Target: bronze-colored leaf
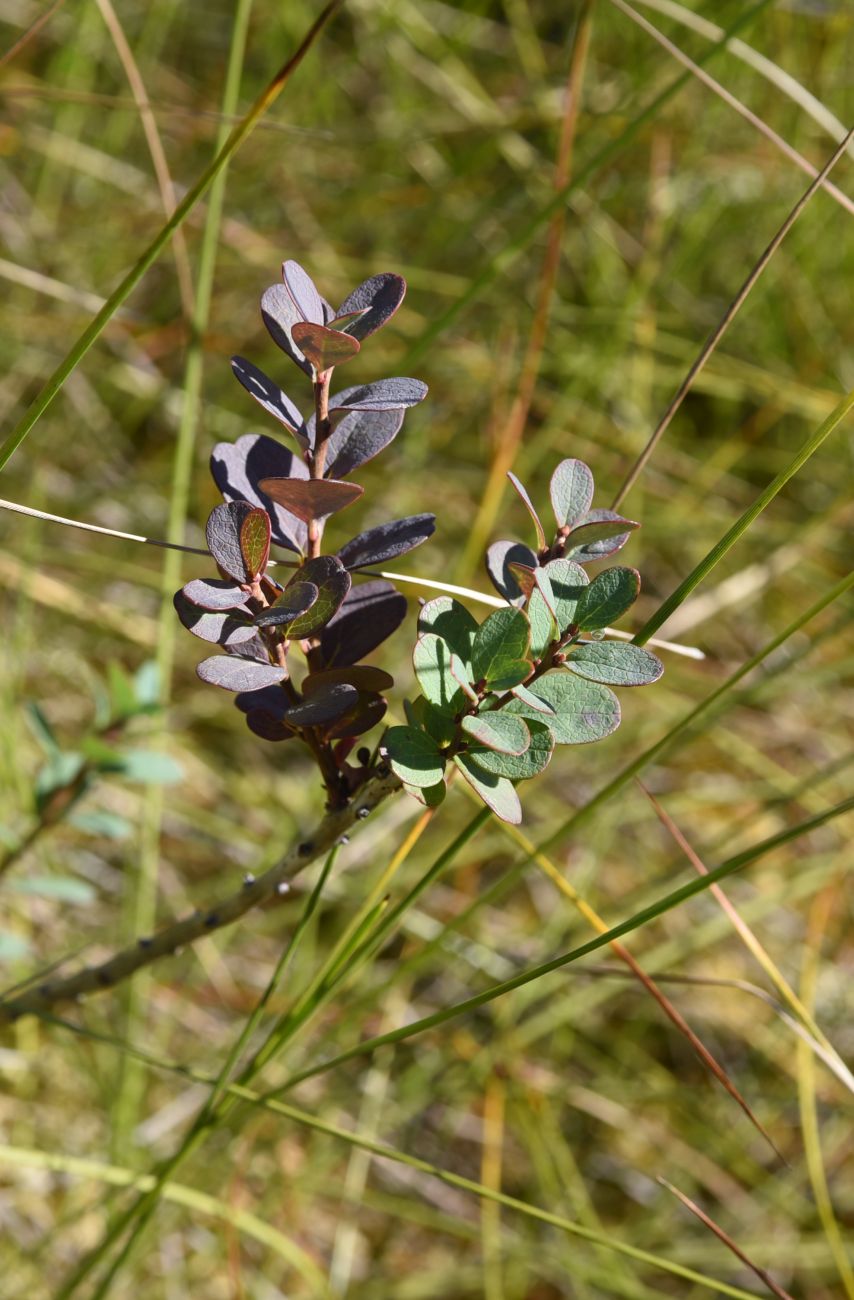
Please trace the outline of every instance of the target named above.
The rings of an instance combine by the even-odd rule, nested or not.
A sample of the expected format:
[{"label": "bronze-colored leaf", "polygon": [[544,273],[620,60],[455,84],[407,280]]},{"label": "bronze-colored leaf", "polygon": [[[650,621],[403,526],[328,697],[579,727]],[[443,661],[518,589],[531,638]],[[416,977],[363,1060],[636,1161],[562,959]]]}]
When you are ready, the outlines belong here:
[{"label": "bronze-colored leaf", "polygon": [[305,522],[324,518],[350,505],[362,495],[364,490],[361,486],[339,480],[313,479],[301,480],[286,478],[265,478],[259,482],[260,489],[274,501]]}]

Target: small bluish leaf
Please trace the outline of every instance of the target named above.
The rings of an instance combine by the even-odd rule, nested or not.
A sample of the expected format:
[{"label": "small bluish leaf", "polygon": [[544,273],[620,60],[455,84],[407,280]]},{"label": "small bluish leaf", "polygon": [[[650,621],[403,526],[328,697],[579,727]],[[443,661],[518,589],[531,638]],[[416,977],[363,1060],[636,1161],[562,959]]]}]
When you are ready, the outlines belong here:
[{"label": "small bluish leaf", "polygon": [[69,818],[69,824],[75,828],[85,833],[117,841],[126,839],[132,834],[134,829],[131,823],[121,816],[103,810],[78,811]]},{"label": "small bluish leaf", "polygon": [[559,464],[553,473],[550,484],[550,497],[558,528],[573,527],[578,520],[589,511],[593,498],[594,484],[592,472],[584,462],[576,459],[566,459]]},{"label": "small bluish leaf", "polygon": [[604,628],[613,624],[627,611],[636,600],[640,590],[640,576],[636,569],[617,566],[599,573],[586,590],[576,612],[576,624],[584,630]]},{"label": "small bluish leaf", "polygon": [[87,882],[73,877],[45,876],[29,876],[10,881],[5,887],[7,891],[23,896],[46,897],[73,904],[84,905],[90,904],[96,896],[94,888]]},{"label": "small bluish leaf", "polygon": [[161,678],[159,666],[155,660],[149,660],[140,665],[133,677],[133,688],[140,710],[148,712],[159,707],[161,702],[160,688]]},{"label": "small bluish leaf", "polygon": [[269,557],[271,541],[271,524],[266,510],[256,507],[244,519],[240,528],[240,548],[249,582],[255,581],[265,571]]},{"label": "small bluish leaf", "polygon": [[352,326],[366,314],[367,309],[363,309],[357,311],[338,313],[328,321],[329,328],[353,334]]},{"label": "small bluish leaf", "polygon": [[330,399],[330,414],[335,410],[391,410],[410,407],[420,403],[427,395],[427,385],[421,381],[413,378],[395,377],[343,390]]},{"label": "small bluish leaf", "polygon": [[461,727],[464,732],[480,745],[505,755],[523,755],[529,746],[531,738],[529,730],[522,718],[508,713],[491,710],[479,714],[465,716],[462,720]]},{"label": "small bluish leaf", "polygon": [[226,611],[245,604],[247,594],[243,587],[232,581],[221,579],[196,579],[186,584],[182,589],[183,596],[192,604],[208,611]]},{"label": "small bluish leaf", "polygon": [[275,343],[309,376],[312,372],[312,367],[293,340],[292,335],[293,326],[303,318],[283,283],[279,283],[268,288],[261,297],[261,312],[263,321]]},{"label": "small bluish leaf", "polygon": [[445,761],[431,737],[424,732],[408,726],[397,726],[389,729],[384,737],[383,744],[394,772],[405,784],[425,788],[434,786],[443,779]]},{"label": "small bluish leaf", "polygon": [[169,755],[151,750],[127,750],[121,752],[119,774],[128,780],[144,784],[175,784],[183,779],[183,769],[177,761]]},{"label": "small bluish leaf", "polygon": [[459,602],[448,596],[441,596],[426,603],[420,610],[418,620],[418,633],[434,633],[444,640],[450,649],[463,663],[467,668],[471,667],[472,649],[479,625],[469,611]]},{"label": "small bluish leaf", "polygon": [[520,683],[512,687],[512,695],[534,713],[546,716],[554,715],[555,710],[549,703],[539,697],[528,687]]},{"label": "small bluish leaf", "polygon": [[232,369],[237,379],[246,390],[268,413],[272,415],[292,433],[296,435],[301,446],[306,447],[307,443],[303,418],[298,408],[282,389],[262,371],[252,363],[238,355],[231,359]]},{"label": "small bluish leaf", "polygon": [[337,314],[337,318],[350,313],[358,313],[358,318],[347,326],[348,332],[361,340],[379,329],[392,317],[402,303],[406,290],[406,282],[401,276],[391,273],[380,273],[363,282],[343,302]]},{"label": "small bluish leaf", "polygon": [[312,585],[317,589],[317,596],[305,613],[298,616],[289,624],[288,637],[296,639],[310,636],[329,623],[341,606],[350,590],[351,582],[350,576],[334,556],[320,556],[304,562],[289,583],[285,593],[293,587]]},{"label": "small bluish leaf", "polygon": [[607,686],[584,680],[571,673],[557,670],[545,674],[530,686],[530,690],[554,709],[554,716],[545,716],[515,698],[505,706],[506,711],[519,714],[533,721],[543,722],[551,728],[557,744],[576,744],[596,741],[612,733],[620,724],[620,707],[617,698]]},{"label": "small bluish leaf", "polygon": [[559,629],[563,635],[570,626],[575,625],[578,605],[589,583],[589,579],[585,571],[577,564],[565,558],[557,558],[544,566],[543,571],[549,582],[551,593],[551,605],[554,611]]},{"label": "small bluish leaf", "polygon": [[519,824],[522,818],[521,807],[517,792],[512,784],[507,778],[486,772],[476,764],[469,754],[457,754],[453,761],[469,784],[488,807],[502,820],[510,824]]},{"label": "small bluish leaf", "polygon": [[317,603],[319,596],[319,589],[313,582],[299,581],[289,586],[276,600],[273,605],[259,613],[254,620],[255,627],[282,626],[291,624],[301,615],[306,613]]},{"label": "small bluish leaf", "polygon": [[582,642],[574,646],[568,652],[566,666],[578,675],[590,680],[617,686],[639,686],[654,683],[663,674],[663,664],[654,654],[634,644],[612,641]]},{"label": "small bluish leaf", "polygon": [[508,470],[507,476],[515,490],[525,506],[534,525],[537,538],[538,548],[542,551],[548,546],[542,523],[527,491],[516,475]]},{"label": "small bluish leaf", "polygon": [[527,603],[526,610],[531,627],[530,654],[538,662],[543,656],[550,645],[558,640],[559,634],[555,609],[555,598],[546,569],[539,568],[533,571],[535,586]]},{"label": "small bluish leaf", "polygon": [[[596,509],[590,511],[579,520],[566,542],[566,556],[580,564],[586,564],[606,557],[621,549],[630,538],[632,530],[640,526],[632,521],[624,520],[616,512],[606,509]],[[588,526],[603,524],[619,523],[627,531],[594,540],[592,535],[586,532]]]},{"label": "small bluish leaf", "polygon": [[422,514],[376,526],[360,534],[340,548],[338,557],[347,569],[353,570],[386,562],[417,547],[435,532],[435,516],[431,514]]},{"label": "small bluish leaf", "polygon": [[[526,659],[530,640],[530,626],[527,616],[520,610],[509,607],[494,611],[479,627],[472,648],[472,668],[475,681],[485,680],[489,685],[498,685],[517,672],[520,664]],[[516,676],[511,684],[523,679]]]},{"label": "small bluish leaf", "polygon": [[214,507],[208,519],[206,527],[206,539],[209,550],[220,569],[236,582],[241,583],[251,580],[245,564],[241,547],[241,531],[244,523],[256,508],[245,501],[234,501]]},{"label": "small bluish leaf", "polygon": [[265,665],[254,659],[247,659],[233,655],[219,655],[208,658],[199,664],[196,671],[201,680],[233,692],[246,692],[255,691],[283,680],[287,674],[283,668],[269,664]]},{"label": "small bluish leaf", "polygon": [[[468,752],[471,759],[484,771],[515,781],[531,779],[547,767],[553,753],[555,742],[550,726],[544,721],[528,718],[529,745],[521,755],[511,755],[498,752],[490,748],[471,748]],[[511,716],[502,712],[501,716]]]},{"label": "small bluish leaf", "polygon": [[413,662],[417,680],[427,701],[446,713],[453,713],[463,706],[463,694],[458,683],[451,673],[451,650],[441,638],[431,632],[418,637],[413,653]]},{"label": "small bluish leaf", "polygon": [[296,261],[288,260],[283,263],[282,274],[285,286],[294,304],[304,321],[324,325],[326,317],[322,299],[313,281],[306,271]]},{"label": "small bluish leaf", "polygon": [[344,333],[337,329],[306,322],[297,322],[292,329],[292,337],[317,372],[321,373],[346,362],[360,351],[359,340],[350,333]]},{"label": "small bluish leaf", "polygon": [[486,565],[488,576],[500,594],[511,603],[520,603],[524,596],[512,566],[518,563],[529,569],[537,568],[538,560],[535,551],[521,543],[510,541],[498,541],[489,547],[486,554]]},{"label": "small bluish leaf", "polygon": [[430,808],[436,808],[443,802],[446,796],[447,790],[444,779],[434,785],[427,787],[419,787],[404,782],[403,789],[425,807]]},{"label": "small bluish leaf", "polygon": [[[403,407],[389,410],[357,410],[341,413],[335,418],[334,427],[327,443],[325,476],[339,480],[373,458],[393,441],[402,426],[405,414]],[[313,415],[307,425],[309,436],[314,439],[315,420]]]}]

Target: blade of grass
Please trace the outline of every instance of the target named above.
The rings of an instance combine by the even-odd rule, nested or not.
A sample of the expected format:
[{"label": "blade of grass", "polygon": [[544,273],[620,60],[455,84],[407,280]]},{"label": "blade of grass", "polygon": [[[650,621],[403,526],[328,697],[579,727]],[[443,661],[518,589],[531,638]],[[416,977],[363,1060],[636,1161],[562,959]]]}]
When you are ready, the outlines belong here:
[{"label": "blade of grass", "polygon": [[[685,72],[675,79],[634,118],[617,138],[598,153],[545,204],[535,213],[518,235],[512,238],[470,282],[467,287],[444,312],[438,315],[426,328],[406,355],[403,368],[411,367],[429,351],[434,343],[475,300],[511,266],[532,242],[540,230],[573,194],[581,190],[601,170],[624,152],[643,128],[657,117],[660,111],[691,79],[691,72]],[[725,50],[727,41],[746,26],[766,8],[770,0],[758,0],[741,14],[726,30],[720,40],[698,60],[698,64],[704,65]]]},{"label": "blade of grass", "polygon": [[218,174],[276,99],[323,29],[339,8],[344,0],[329,0],[290,59],[283,65],[230,134],[225,144],[199,179],[188,191],[171,216],[53,372],[19,422],[0,446],[0,471],[4,467],[60,391],[67,379],[100,336],[117,310],[126,300],[165,246],[209,188]]},{"label": "blade of grass", "polygon": [[[619,507],[648,463],[660,440],[675,416],[699,375],[785,238],[832,169],[846,151],[849,144],[854,138],[854,128],[852,128],[807,189],[800,197],[755,264],[718,324],[707,340],[642,451],[623,482],[612,503],[614,510]],[[622,0],[610,0],[619,7],[629,9]]]},{"label": "blade of grass", "polygon": [[854,387],[852,387],[818,429],[808,437],[788,464],[766,487],[727,532],[647,621],[633,639],[634,644],[644,645],[736,544],[782,489],[796,474],[854,408]]}]

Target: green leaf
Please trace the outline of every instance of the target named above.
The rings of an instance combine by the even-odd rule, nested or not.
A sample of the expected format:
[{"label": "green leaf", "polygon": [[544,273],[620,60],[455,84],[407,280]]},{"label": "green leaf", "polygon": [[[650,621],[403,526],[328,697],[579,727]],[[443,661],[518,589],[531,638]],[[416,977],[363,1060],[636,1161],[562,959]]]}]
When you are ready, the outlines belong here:
[{"label": "green leaf", "polygon": [[443,780],[445,761],[432,738],[424,732],[408,726],[395,726],[387,731],[383,743],[393,770],[405,784],[426,788],[432,787]]},{"label": "green leaf", "polygon": [[47,757],[51,759],[56,757],[60,752],[60,746],[55,734],[42,709],[36,702],[32,701],[27,703],[27,717],[36,739]]},{"label": "green leaf", "polygon": [[557,558],[544,566],[541,572],[548,580],[552,594],[552,605],[561,634],[576,622],[578,605],[585,593],[590,581],[587,574],[581,566],[566,558]]},{"label": "green leaf", "polygon": [[494,679],[491,684],[492,691],[503,691],[513,688],[530,676],[533,670],[533,664],[528,660],[515,660],[507,663],[501,676]]},{"label": "green leaf", "polygon": [[413,654],[413,663],[417,679],[427,701],[447,713],[453,714],[463,706],[464,696],[450,669],[452,653],[446,642],[434,633],[427,633],[417,640]]},{"label": "green leaf", "polygon": [[[530,625],[527,617],[522,611],[512,607],[494,611],[478,628],[472,650],[472,668],[475,681],[485,680],[489,685],[497,685],[505,680],[508,672],[513,675],[518,664],[526,659],[530,640]],[[512,685],[523,678],[515,676]]]},{"label": "green leaf", "polygon": [[512,688],[512,694],[521,702],[533,711],[533,715],[543,717],[555,714],[553,707],[544,700],[535,695],[533,691],[524,685],[518,684]]},{"label": "green leaf", "polygon": [[445,800],[447,789],[444,780],[432,786],[420,787],[404,782],[404,790],[424,806],[430,808],[436,808]]},{"label": "green leaf", "polygon": [[133,683],[118,663],[111,660],[107,666],[107,676],[112,706],[112,711],[114,719],[121,719],[133,716],[138,712],[139,705],[137,693]]},{"label": "green leaf", "polygon": [[10,881],[5,888],[10,892],[27,896],[48,897],[71,903],[84,905],[92,902],[96,895],[94,889],[89,883],[72,877],[30,876]]},{"label": "green leaf", "polygon": [[182,780],[184,774],[181,765],[169,755],[151,750],[129,750],[120,754],[121,762],[120,773],[125,779],[144,784],[173,784]]},{"label": "green leaf", "polygon": [[463,731],[482,746],[506,755],[522,755],[530,746],[530,733],[523,719],[504,712],[488,711],[478,715],[468,715],[463,718],[461,725]]},{"label": "green leaf", "polygon": [[8,931],[0,930],[0,960],[12,960],[26,955],[30,950],[30,944],[19,936]]},{"label": "green leaf", "polygon": [[587,681],[564,670],[557,670],[546,674],[532,683],[530,690],[554,709],[554,717],[547,717],[533,710],[520,700],[514,699],[505,706],[507,712],[516,713],[532,721],[544,722],[552,729],[557,744],[575,744],[592,742],[603,738],[615,730],[620,724],[620,707],[617,698],[607,686]]},{"label": "green leaf", "polygon": [[552,757],[555,741],[551,728],[540,714],[540,720],[527,719],[530,739],[528,748],[520,755],[508,755],[486,748],[472,748],[467,751],[472,760],[484,771],[516,781],[529,779],[544,770]]},{"label": "green leaf", "polygon": [[76,812],[69,820],[69,824],[81,831],[114,840],[128,839],[133,830],[131,823],[116,814],[101,810]]},{"label": "green leaf", "polygon": [[452,653],[450,657],[449,666],[451,675],[470,702],[477,705],[481,700],[470,681],[470,671],[459,657]]},{"label": "green leaf", "polygon": [[140,710],[144,712],[149,712],[158,708],[160,704],[160,671],[156,660],[148,660],[139,667],[133,678],[133,687]]},{"label": "green leaf", "polygon": [[539,550],[543,551],[547,546],[547,541],[543,527],[532,501],[526,489],[516,475],[508,470],[507,477],[525,506],[534,525]]},{"label": "green leaf", "polygon": [[515,789],[507,778],[488,773],[474,763],[473,759],[466,754],[457,754],[453,761],[469,784],[488,807],[502,820],[511,824],[520,824],[522,815],[520,802]]},{"label": "green leaf", "polygon": [[70,785],[78,777],[85,762],[85,756],[80,753],[59,753],[39,770],[35,783],[36,804],[40,809],[49,796],[55,791]]},{"label": "green leaf", "polygon": [[593,499],[594,485],[592,472],[584,462],[576,459],[566,459],[559,464],[553,473],[550,484],[550,497],[558,528],[570,526],[588,512]]},{"label": "green leaf", "polygon": [[619,619],[636,600],[640,589],[640,576],[636,569],[617,566],[605,570],[598,575],[586,590],[576,613],[576,623],[584,630],[605,628]]},{"label": "green leaf", "polygon": [[289,585],[277,598],[272,605],[257,615],[254,620],[257,627],[276,627],[288,629],[303,615],[307,614],[319,600],[320,590],[313,582],[299,581]]},{"label": "green leaf", "polygon": [[530,652],[535,662],[541,659],[549,645],[558,639],[559,633],[554,610],[554,596],[548,576],[543,568],[534,571],[535,585],[526,607],[531,629],[530,640]]},{"label": "green leaf", "polygon": [[422,699],[423,708],[422,715],[422,726],[440,747],[445,747],[453,741],[456,733],[456,727],[453,716],[443,711],[439,708]]},{"label": "green leaf", "polygon": [[449,596],[442,596],[427,602],[421,609],[418,619],[418,633],[423,634],[432,632],[442,638],[453,652],[470,669],[473,643],[478,630],[478,624],[469,611],[459,602]]},{"label": "green leaf", "polygon": [[583,642],[572,647],[568,653],[566,667],[583,678],[612,685],[623,686],[639,686],[653,683],[663,674],[663,666],[660,660],[650,652],[632,644],[610,641]]},{"label": "green leaf", "polygon": [[271,540],[271,522],[266,510],[259,507],[247,514],[240,527],[239,540],[241,554],[245,565],[248,578],[251,582],[265,571],[269,557]]}]

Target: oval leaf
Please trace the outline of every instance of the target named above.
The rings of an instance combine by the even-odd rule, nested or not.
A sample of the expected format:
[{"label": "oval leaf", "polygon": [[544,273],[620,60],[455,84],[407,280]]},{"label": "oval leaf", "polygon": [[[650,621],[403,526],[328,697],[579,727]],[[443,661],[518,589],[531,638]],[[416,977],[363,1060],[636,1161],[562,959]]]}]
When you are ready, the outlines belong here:
[{"label": "oval leaf", "polygon": [[269,557],[271,540],[271,527],[269,517],[265,509],[255,508],[245,517],[241,525],[239,538],[240,548],[249,581],[253,581],[265,571]]},{"label": "oval leaf", "polygon": [[261,299],[261,312],[264,323],[274,341],[302,370],[311,375],[312,367],[293,340],[292,331],[294,325],[303,320],[284,284],[275,284],[265,291]]},{"label": "oval leaf", "polygon": [[530,744],[530,733],[523,718],[507,713],[492,710],[476,715],[468,715],[463,718],[461,725],[463,731],[480,745],[501,754],[517,756],[524,754]]},{"label": "oval leaf", "polygon": [[291,433],[295,434],[303,447],[308,446],[303,419],[299,410],[278,385],[252,363],[238,355],[231,359],[232,370],[239,381],[249,394],[269,413],[282,423]]},{"label": "oval leaf", "polygon": [[258,485],[270,498],[307,523],[324,518],[349,506],[363,494],[364,490],[360,485],[335,480],[321,479],[298,480],[294,479],[265,478]]},{"label": "oval leaf", "polygon": [[288,260],[283,263],[282,274],[286,289],[303,321],[322,325],[326,320],[322,299],[313,281],[306,271],[296,261]]},{"label": "oval leaf", "polygon": [[590,680],[618,686],[639,686],[653,683],[660,678],[664,670],[661,661],[651,652],[630,643],[600,641],[578,644],[568,652],[567,667],[580,676]]},{"label": "oval leaf", "polygon": [[594,491],[594,482],[592,472],[584,462],[576,459],[565,459],[556,467],[550,482],[550,497],[558,528],[571,527],[590,510]]},{"label": "oval leaf", "polygon": [[228,580],[216,579],[206,580],[196,579],[183,586],[182,593],[186,600],[206,610],[228,610],[244,605],[247,597],[244,588]]},{"label": "oval leaf", "polygon": [[255,619],[255,627],[281,626],[290,624],[308,611],[318,602],[319,590],[315,584],[307,581],[299,581],[288,587],[277,599],[272,606],[258,614]]},{"label": "oval leaf", "polygon": [[522,818],[520,802],[515,788],[507,778],[486,772],[475,763],[472,757],[466,754],[457,754],[453,761],[469,784],[488,807],[502,820],[510,824],[519,824]]},{"label": "oval leaf", "polygon": [[350,576],[334,556],[320,556],[307,561],[299,568],[286,589],[286,593],[294,586],[312,585],[317,589],[318,595],[306,612],[297,617],[289,624],[288,635],[292,638],[307,637],[328,624],[342,604],[350,590],[351,582]]},{"label": "oval leaf", "polygon": [[470,669],[474,639],[478,630],[478,624],[470,612],[459,602],[448,596],[441,596],[428,602],[421,608],[418,619],[418,632],[422,634],[431,632],[439,636],[466,667]]},{"label": "oval leaf", "polygon": [[290,707],[284,713],[284,719],[289,725],[299,727],[316,726],[330,723],[338,719],[358,703],[359,693],[355,687],[343,682],[325,684],[300,703]]},{"label": "oval leaf", "polygon": [[393,770],[398,777],[407,784],[419,787],[432,787],[443,779],[445,761],[433,739],[424,732],[408,726],[395,726],[387,731],[383,741],[383,745]]},{"label": "oval leaf", "polygon": [[342,304],[337,314],[337,319],[346,314],[358,313],[358,319],[347,327],[349,333],[362,340],[383,326],[400,307],[406,292],[406,282],[401,276],[391,273],[381,273],[369,278],[357,287]]},{"label": "oval leaf", "polygon": [[351,570],[386,562],[419,546],[435,532],[435,516],[431,514],[422,514],[376,526],[358,535],[340,549],[339,558],[346,568]]},{"label": "oval leaf", "polygon": [[234,646],[250,640],[256,634],[248,610],[243,611],[243,617],[236,617],[235,612],[205,610],[188,600],[182,591],[178,591],[173,598],[173,605],[183,626],[192,633],[203,640],[224,646]]},{"label": "oval leaf", "polygon": [[498,541],[489,547],[486,554],[486,569],[491,581],[501,595],[511,603],[520,602],[524,597],[524,593],[517,579],[512,566],[517,563],[528,569],[537,568],[538,560],[534,551],[520,542]]},{"label": "oval leaf", "polygon": [[280,443],[265,435],[249,434],[240,438],[234,443],[218,443],[211,456],[211,471],[217,485],[227,502],[242,501],[266,509],[271,518],[272,542],[299,553],[305,550],[307,542],[307,529],[303,521],[276,504],[260,490],[259,482],[266,477],[306,479],[310,474],[303,460]]},{"label": "oval leaf", "polygon": [[347,682],[363,692],[381,692],[394,686],[394,679],[390,674],[379,668],[367,665],[356,665],[347,667],[333,668],[311,673],[303,680],[301,688],[305,696],[310,696],[323,685],[332,682]]},{"label": "oval leaf", "polygon": [[[403,407],[389,410],[356,410],[342,413],[335,421],[335,425],[327,443],[326,464],[326,476],[339,479],[373,458],[394,439],[402,426],[405,413]],[[308,423],[308,434],[313,442],[315,424],[313,416]]]},{"label": "oval leaf", "polygon": [[547,577],[551,594],[551,606],[555,614],[559,629],[562,635],[575,623],[579,603],[589,583],[589,579],[585,571],[577,564],[565,558],[557,558],[544,566],[542,573]]},{"label": "oval leaf", "polygon": [[604,628],[616,622],[634,603],[640,591],[640,576],[636,569],[617,566],[599,573],[586,590],[578,606],[575,622],[584,630]]},{"label": "oval leaf", "polygon": [[507,712],[518,713],[532,721],[544,722],[551,728],[557,744],[576,744],[596,741],[612,733],[620,724],[620,707],[617,698],[607,686],[584,680],[570,673],[559,670],[547,673],[528,688],[554,710],[554,716],[546,717],[515,698],[505,706]]},{"label": "oval leaf", "polygon": [[413,653],[413,663],[417,680],[427,701],[446,713],[453,713],[463,705],[463,693],[451,670],[452,653],[446,643],[434,634],[428,633],[418,638]]},{"label": "oval leaf", "polygon": [[381,721],[387,710],[387,701],[377,694],[359,691],[356,704],[349,709],[345,715],[323,731],[327,739],[340,739],[359,736],[371,729]]},{"label": "oval leaf", "polygon": [[508,470],[507,477],[525,506],[534,525],[539,549],[544,550],[547,545],[544,529],[536,510],[526,489],[516,475]]},{"label": "oval leaf", "polygon": [[321,633],[321,643],[318,652],[312,652],[312,667],[344,666],[356,663],[370,653],[395,631],[404,619],[407,609],[406,599],[386,580],[377,580],[361,584],[351,590],[337,612]]},{"label": "oval leaf", "polygon": [[254,691],[284,680],[287,674],[283,668],[270,664],[264,665],[253,659],[245,659],[237,656],[223,655],[209,658],[201,662],[197,668],[197,675],[206,682],[234,692]]},{"label": "oval leaf", "polygon": [[503,776],[513,781],[530,779],[546,768],[554,752],[555,741],[551,728],[546,722],[528,718],[529,740],[528,748],[520,755],[503,754],[490,748],[471,748],[468,753],[472,761],[484,771],[497,776]]},{"label": "oval leaf", "polygon": [[292,337],[318,373],[323,372],[342,364],[357,354],[360,350],[358,339],[347,333],[321,325],[298,321],[292,328]]},{"label": "oval leaf", "polygon": [[214,507],[208,519],[206,527],[206,539],[208,548],[217,564],[225,573],[240,583],[251,581],[252,576],[248,573],[241,547],[241,531],[244,523],[255,508],[244,501],[235,501]]},{"label": "oval leaf", "polygon": [[518,664],[526,658],[530,639],[530,626],[526,615],[513,607],[494,611],[479,627],[472,648],[472,668],[475,681],[485,680],[489,684],[498,683],[504,680],[508,672],[517,672]]},{"label": "oval leaf", "polygon": [[424,400],[427,394],[427,385],[414,378],[395,377],[356,387],[346,389],[335,395],[330,402],[330,410],[354,410],[359,409],[380,411],[411,407]]},{"label": "oval leaf", "polygon": [[[632,532],[628,531],[595,540],[588,535],[581,533],[588,525],[620,521],[624,527],[628,525],[633,529],[639,526],[631,521],[623,520],[613,511],[606,509],[596,509],[588,512],[586,516],[579,520],[566,542],[566,555],[580,564],[586,564],[606,557],[621,549],[630,538]],[[583,544],[577,546],[575,537],[579,534],[586,539]]]}]

